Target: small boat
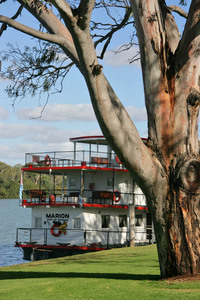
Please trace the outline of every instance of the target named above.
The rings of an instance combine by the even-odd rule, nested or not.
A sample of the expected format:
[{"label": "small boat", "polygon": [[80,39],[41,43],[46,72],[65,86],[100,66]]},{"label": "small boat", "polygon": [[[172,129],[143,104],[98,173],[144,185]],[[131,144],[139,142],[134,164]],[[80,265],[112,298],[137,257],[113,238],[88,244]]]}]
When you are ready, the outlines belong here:
[{"label": "small boat", "polygon": [[[135,182],[131,175],[123,165],[115,153],[108,144],[104,136],[83,136],[69,139],[73,144],[73,151],[65,151],[30,153],[25,153],[25,164],[22,168],[23,177],[30,173],[39,173],[38,188],[30,190],[23,190],[20,206],[32,209],[32,223],[31,228],[17,228],[16,241],[15,246],[23,249],[24,259],[29,260],[36,260],[60,257],[84,252],[105,250],[112,248],[154,243],[155,237],[151,217],[148,210],[145,196]],[[48,177],[49,185],[48,189],[43,186],[44,178]]]}]

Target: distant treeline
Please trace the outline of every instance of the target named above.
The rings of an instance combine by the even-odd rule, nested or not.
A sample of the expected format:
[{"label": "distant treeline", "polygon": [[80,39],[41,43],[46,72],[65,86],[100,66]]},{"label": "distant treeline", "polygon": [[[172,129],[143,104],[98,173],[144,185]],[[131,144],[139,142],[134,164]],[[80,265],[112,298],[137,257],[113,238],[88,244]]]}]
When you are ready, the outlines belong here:
[{"label": "distant treeline", "polygon": [[[10,166],[2,162],[0,162],[0,199],[19,198],[19,191],[21,176],[21,165]],[[27,190],[31,189],[35,189],[39,187],[40,176],[39,174],[35,174],[26,173],[23,177],[23,184],[25,189]],[[48,190],[49,184],[49,177],[47,176],[43,176],[42,179],[42,184],[43,188],[47,188]]]}]

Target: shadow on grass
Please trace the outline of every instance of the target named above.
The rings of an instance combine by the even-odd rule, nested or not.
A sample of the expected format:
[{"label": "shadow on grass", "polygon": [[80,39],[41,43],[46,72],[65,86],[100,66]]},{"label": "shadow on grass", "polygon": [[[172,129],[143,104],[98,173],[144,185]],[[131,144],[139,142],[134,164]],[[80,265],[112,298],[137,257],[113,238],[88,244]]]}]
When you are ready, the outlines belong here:
[{"label": "shadow on grass", "polygon": [[125,280],[141,280],[139,281],[146,280],[159,280],[160,276],[158,275],[146,274],[130,274],[118,273],[94,273],[72,272],[65,273],[47,272],[34,272],[12,271],[1,271],[0,274],[0,280],[17,279],[23,279],[44,278],[94,278],[110,279]]}]

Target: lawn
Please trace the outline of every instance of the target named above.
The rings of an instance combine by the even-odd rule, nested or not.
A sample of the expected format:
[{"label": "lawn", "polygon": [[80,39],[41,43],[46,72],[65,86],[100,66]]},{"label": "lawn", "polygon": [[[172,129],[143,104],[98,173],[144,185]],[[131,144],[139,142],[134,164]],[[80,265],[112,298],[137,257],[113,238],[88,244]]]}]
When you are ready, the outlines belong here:
[{"label": "lawn", "polygon": [[33,299],[42,300],[47,299],[51,300],[85,299],[89,300],[96,299],[122,300],[127,299],[169,299],[188,299],[200,299],[200,281],[178,281],[160,280],[158,260],[155,245],[108,250],[99,252],[85,254],[50,260],[41,261],[0,268],[0,299],[5,300],[10,299],[14,300],[23,299],[29,300]]}]

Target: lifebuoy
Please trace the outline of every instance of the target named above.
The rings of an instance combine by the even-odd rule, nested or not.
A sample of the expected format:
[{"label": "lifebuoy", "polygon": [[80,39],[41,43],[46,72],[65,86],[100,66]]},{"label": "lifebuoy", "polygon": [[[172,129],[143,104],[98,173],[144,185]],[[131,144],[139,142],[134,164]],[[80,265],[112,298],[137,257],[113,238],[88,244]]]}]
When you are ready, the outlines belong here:
[{"label": "lifebuoy", "polygon": [[50,166],[51,164],[51,159],[49,155],[46,155],[45,158],[45,162],[46,166]]},{"label": "lifebuoy", "polygon": [[120,192],[116,191],[114,191],[113,196],[113,200],[117,203],[120,201],[121,197],[121,196]]},{"label": "lifebuoy", "polygon": [[116,161],[118,164],[122,164],[117,155],[116,157]]},{"label": "lifebuoy", "polygon": [[[58,227],[61,227],[57,224],[54,224],[51,228],[51,234],[56,237],[60,236],[61,232],[60,228]],[[53,230],[56,228],[57,228],[57,233]]]}]

